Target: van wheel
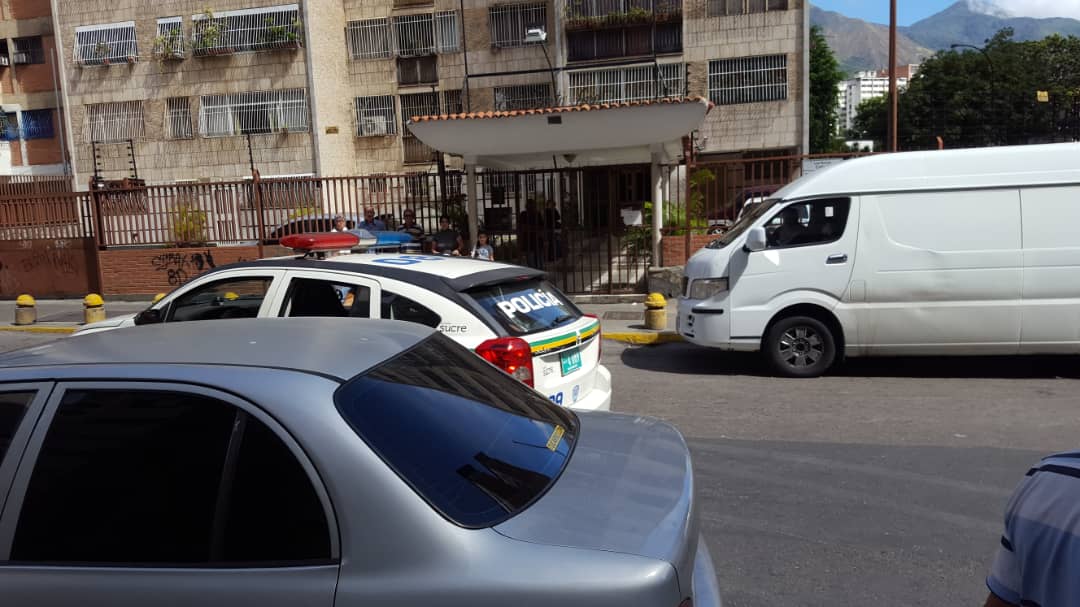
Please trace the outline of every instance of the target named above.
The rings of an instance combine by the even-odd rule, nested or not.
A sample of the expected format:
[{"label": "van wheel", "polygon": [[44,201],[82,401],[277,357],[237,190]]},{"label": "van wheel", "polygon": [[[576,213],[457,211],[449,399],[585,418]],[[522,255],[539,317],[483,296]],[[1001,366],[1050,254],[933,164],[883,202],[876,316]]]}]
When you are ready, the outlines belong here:
[{"label": "van wheel", "polygon": [[778,321],[770,328],[764,342],[764,351],[773,369],[781,376],[802,378],[819,376],[825,373],[833,364],[836,358],[835,340],[830,329],[823,323],[815,318],[803,316],[792,316]]}]

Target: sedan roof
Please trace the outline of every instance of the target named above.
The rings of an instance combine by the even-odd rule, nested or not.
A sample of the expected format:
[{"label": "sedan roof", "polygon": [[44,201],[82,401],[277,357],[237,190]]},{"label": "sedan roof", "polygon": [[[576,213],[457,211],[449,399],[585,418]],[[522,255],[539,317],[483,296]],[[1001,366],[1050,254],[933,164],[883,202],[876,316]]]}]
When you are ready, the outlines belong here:
[{"label": "sedan roof", "polygon": [[223,365],[281,368],[346,380],[410,348],[433,333],[432,329],[422,325],[398,321],[346,318],[262,318],[258,319],[236,319],[155,324],[73,336],[44,345],[0,354],[0,368],[48,366],[136,364],[178,364]]}]

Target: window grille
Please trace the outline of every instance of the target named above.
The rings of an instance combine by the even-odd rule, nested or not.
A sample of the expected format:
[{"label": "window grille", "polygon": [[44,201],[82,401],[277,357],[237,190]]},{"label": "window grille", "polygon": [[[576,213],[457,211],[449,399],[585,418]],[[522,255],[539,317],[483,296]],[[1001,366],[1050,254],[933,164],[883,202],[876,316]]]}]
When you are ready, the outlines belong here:
[{"label": "window grille", "polygon": [[533,28],[547,28],[546,4],[541,3],[521,4],[497,5],[489,8],[489,19],[491,43],[494,48],[510,48],[538,44],[538,42],[525,42],[525,35],[527,30]]},{"label": "window grille", "polygon": [[74,62],[79,65],[107,65],[118,63],[137,61],[138,56],[135,26],[134,21],[127,22],[77,27],[75,31]]},{"label": "window grille", "polygon": [[224,95],[202,95],[199,128],[204,137],[218,137],[251,134],[263,134],[287,132],[307,132],[309,128],[308,102],[305,89],[288,89],[279,91],[248,92]]},{"label": "window grille", "polygon": [[395,101],[393,95],[359,97],[355,98],[355,106],[357,125],[357,135],[361,137],[372,137],[393,135],[397,133],[397,124],[395,112]]},{"label": "window grille", "polygon": [[682,97],[685,93],[685,65],[680,62],[656,66],[652,65],[611,69],[585,70],[569,73],[569,101],[571,105],[589,103],[624,102],[669,97]]},{"label": "window grille", "polygon": [[389,19],[384,18],[348,22],[347,37],[351,59],[358,59],[387,58],[391,56],[392,44],[392,37],[389,24]]},{"label": "window grille", "polygon": [[494,87],[494,103],[496,111],[508,111],[548,107],[552,105],[552,93],[550,84],[533,84],[529,85],[522,85],[502,87]]},{"label": "window grille", "polygon": [[415,116],[435,115],[439,113],[439,98],[437,92],[400,95],[400,100],[402,111],[404,159],[405,163],[416,163],[431,162],[434,158],[434,150],[421,142],[408,129],[407,124],[408,120]]},{"label": "window grille", "polygon": [[0,131],[0,141],[17,141],[20,136],[20,131],[18,119],[18,114],[14,112],[2,113],[2,123],[0,123],[0,127],[2,127],[2,131]]},{"label": "window grille", "polygon": [[153,50],[156,56],[167,58],[178,59],[185,57],[185,41],[181,16],[157,19],[157,36]]},{"label": "window grille", "polygon": [[787,55],[774,55],[770,56],[747,57],[709,61],[709,95],[712,102],[718,105],[724,105],[781,100],[787,99]]},{"label": "window grille", "polygon": [[398,57],[415,57],[431,55],[435,52],[433,14],[418,14],[414,15],[394,16],[393,21]]},{"label": "window grille", "polygon": [[38,110],[22,111],[22,118],[21,132],[24,139],[50,139],[54,137],[53,109],[42,109]]},{"label": "window grille", "polygon": [[41,64],[45,63],[45,55],[41,36],[32,36],[34,37],[16,38],[13,41],[13,46],[14,52],[13,59],[15,64]]},{"label": "window grille", "polygon": [[351,59],[371,59],[397,57],[418,57],[457,52],[461,49],[460,41],[461,37],[459,11],[443,11],[434,13],[419,14],[354,21],[347,24],[347,40]]},{"label": "window grille", "polygon": [[143,114],[143,105],[141,101],[131,101],[87,105],[85,141],[102,143],[119,142],[143,138],[145,133]]},{"label": "window grille", "polygon": [[167,99],[167,115],[168,137],[171,139],[190,139],[194,136],[193,132],[189,98],[185,97],[174,97]]},{"label": "window grille", "polygon": [[707,13],[708,17],[726,16],[756,13],[789,10],[789,0],[707,0]]},{"label": "window grille", "polygon": [[464,113],[464,108],[462,100],[462,92],[459,88],[455,90],[451,90],[443,91],[443,114],[449,115],[460,114]]},{"label": "window grille", "polygon": [[602,18],[612,15],[618,15],[624,18],[636,18],[651,21],[654,11],[662,20],[668,15],[679,15],[682,11],[682,0],[566,0],[566,19],[570,21],[588,19]]},{"label": "window grille", "polygon": [[461,38],[460,25],[457,11],[441,11],[435,13],[436,49],[438,53],[451,53],[460,51],[460,42]]},{"label": "window grille", "polygon": [[299,18],[298,4],[276,6],[201,14],[192,17],[192,46],[194,55],[200,56],[299,48],[302,43],[302,28]]}]

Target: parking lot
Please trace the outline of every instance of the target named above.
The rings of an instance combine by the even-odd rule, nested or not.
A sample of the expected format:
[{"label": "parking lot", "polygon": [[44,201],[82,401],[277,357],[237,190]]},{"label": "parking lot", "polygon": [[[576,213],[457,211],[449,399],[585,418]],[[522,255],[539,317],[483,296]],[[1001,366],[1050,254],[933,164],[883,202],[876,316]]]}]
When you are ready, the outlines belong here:
[{"label": "parking lot", "polygon": [[[927,359],[854,360],[829,377],[812,380],[782,380],[767,376],[755,357],[710,352],[685,344],[638,347],[605,341],[603,356],[613,375],[616,411],[661,417],[678,425],[693,449],[704,525],[727,605],[739,607],[774,605],[981,605],[986,593],[983,580],[1001,533],[1002,508],[1014,485],[1033,462],[1050,451],[1074,448],[1080,431],[1077,358]],[[0,351],[57,340],[57,335],[0,333]]]}]

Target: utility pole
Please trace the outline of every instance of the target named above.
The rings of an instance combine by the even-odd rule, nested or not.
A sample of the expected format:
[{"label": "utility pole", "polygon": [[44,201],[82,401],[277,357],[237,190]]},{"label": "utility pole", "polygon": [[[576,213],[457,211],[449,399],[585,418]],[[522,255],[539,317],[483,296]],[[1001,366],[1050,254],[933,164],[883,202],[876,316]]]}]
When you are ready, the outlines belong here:
[{"label": "utility pole", "polygon": [[896,52],[897,48],[897,0],[890,0],[889,58],[889,121],[887,151],[895,153],[898,149],[898,113],[897,80],[896,68],[897,62]]}]

